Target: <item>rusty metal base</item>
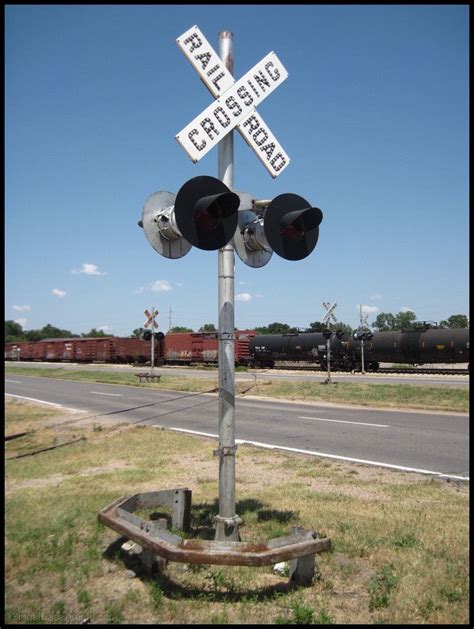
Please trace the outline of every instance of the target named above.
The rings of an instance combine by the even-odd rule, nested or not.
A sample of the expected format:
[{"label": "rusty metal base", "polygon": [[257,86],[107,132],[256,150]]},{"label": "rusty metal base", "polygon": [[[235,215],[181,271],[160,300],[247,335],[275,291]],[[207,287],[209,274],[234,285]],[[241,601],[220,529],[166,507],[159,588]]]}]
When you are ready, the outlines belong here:
[{"label": "rusty metal base", "polygon": [[[133,514],[137,509],[164,506],[172,508],[172,527],[189,532],[191,517],[191,490],[184,488],[175,489],[136,494],[130,497],[122,497],[100,510],[97,517],[100,522],[140,545],[147,554],[153,554],[170,561],[186,563],[254,566],[267,565],[305,557],[303,564],[308,565],[311,555],[313,568],[315,554],[331,549],[331,540],[327,538],[318,538],[316,532],[295,527],[291,535],[262,542],[223,541],[194,539],[184,539],[163,528],[163,523],[143,519]],[[306,568],[306,581],[311,581]]]}]

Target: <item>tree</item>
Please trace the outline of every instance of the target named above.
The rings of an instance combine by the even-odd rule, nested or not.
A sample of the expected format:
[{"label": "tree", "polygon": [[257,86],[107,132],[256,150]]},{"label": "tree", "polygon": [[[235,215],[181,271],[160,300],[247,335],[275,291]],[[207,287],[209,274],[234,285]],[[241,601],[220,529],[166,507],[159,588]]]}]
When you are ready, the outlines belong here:
[{"label": "tree", "polygon": [[17,342],[25,340],[25,335],[22,326],[12,320],[6,320],[5,323],[5,342],[9,343],[10,342]]},{"label": "tree", "polygon": [[402,330],[407,331],[416,329],[415,323],[417,318],[415,313],[410,310],[406,310],[408,311],[400,312],[395,316],[396,322],[396,330]]},{"label": "tree", "polygon": [[381,312],[376,318],[372,326],[375,330],[379,331],[391,331],[396,329],[396,320],[395,316],[391,313],[387,313]]},{"label": "tree", "polygon": [[439,325],[446,328],[469,328],[469,321],[467,315],[457,314],[456,315],[452,315],[446,320],[442,320]]},{"label": "tree", "polygon": [[255,330],[258,334],[291,334],[298,333],[298,328],[292,327],[287,324],[277,322],[273,322],[267,326],[256,327]]},{"label": "tree", "polygon": [[79,335],[75,335],[69,330],[61,329],[54,326],[49,323],[43,327],[40,331],[41,335],[42,335],[42,339],[51,338],[68,338],[79,337]]},{"label": "tree", "polygon": [[145,328],[141,327],[132,331],[131,337],[140,338]]},{"label": "tree", "polygon": [[25,332],[25,336],[27,340],[31,342],[35,342],[41,340],[44,338],[40,330],[29,330]]},{"label": "tree", "polygon": [[326,325],[323,322],[317,321],[313,322],[311,322],[308,328],[306,328],[305,332],[321,332],[326,329]]},{"label": "tree", "polygon": [[215,325],[211,323],[207,323],[200,327],[198,331],[201,332],[213,332],[217,331]]},{"label": "tree", "polygon": [[82,336],[84,338],[100,338],[113,336],[114,335],[104,333],[104,331],[102,330],[97,330],[96,328],[92,328],[88,333],[83,333]]},{"label": "tree", "polygon": [[412,310],[407,310],[394,315],[391,313],[380,313],[376,318],[374,323],[372,323],[372,327],[379,331],[411,331],[420,327],[416,325],[416,315]]},{"label": "tree", "polygon": [[175,326],[171,328],[170,328],[169,332],[176,333],[185,333],[192,332],[194,331],[190,328],[183,326]]},{"label": "tree", "polygon": [[350,335],[351,335],[353,331],[353,328],[348,324],[343,323],[345,322],[339,322],[335,323],[330,323],[328,328],[334,332],[341,331],[345,334]]}]

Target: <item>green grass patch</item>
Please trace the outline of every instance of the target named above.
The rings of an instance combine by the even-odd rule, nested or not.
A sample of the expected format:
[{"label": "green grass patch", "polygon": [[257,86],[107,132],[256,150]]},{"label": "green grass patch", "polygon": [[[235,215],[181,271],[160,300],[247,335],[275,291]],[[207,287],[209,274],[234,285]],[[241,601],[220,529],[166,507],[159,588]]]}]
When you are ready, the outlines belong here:
[{"label": "green grass patch", "polygon": [[[315,530],[332,540],[333,549],[316,557],[316,577],[311,587],[293,587],[285,576],[274,574],[270,565],[258,568],[168,563],[165,572],[151,580],[139,572],[138,560],[120,548],[118,534],[97,522],[97,511],[124,494],[186,486],[193,490],[191,537],[213,539],[213,520],[218,511],[218,462],[214,456],[215,440],[136,426],[98,432],[90,426],[85,442],[6,463],[6,505],[5,620],[12,624],[78,624],[87,616],[93,624],[413,624],[467,624],[469,615],[468,565],[468,486],[404,473],[312,458],[304,455],[263,451],[251,446],[240,446],[236,462],[236,511],[243,519],[242,540],[256,541],[290,533],[293,525]],[[17,411],[24,415],[26,405],[10,399],[6,406],[7,427]],[[28,404],[35,413],[35,422],[41,425],[41,409]],[[42,421],[52,421],[47,412]]]}]

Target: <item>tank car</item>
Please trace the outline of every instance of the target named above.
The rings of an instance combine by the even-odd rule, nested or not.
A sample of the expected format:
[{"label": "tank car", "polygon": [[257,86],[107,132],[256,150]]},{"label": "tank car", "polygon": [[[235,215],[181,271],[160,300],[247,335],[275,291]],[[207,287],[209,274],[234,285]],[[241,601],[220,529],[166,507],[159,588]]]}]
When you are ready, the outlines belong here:
[{"label": "tank car", "polygon": [[251,356],[250,366],[258,367],[273,367],[276,361],[294,361],[319,362],[320,351],[325,347],[326,340],[321,333],[306,333],[301,334],[279,334],[257,335],[250,340],[249,349]]},{"label": "tank car", "polygon": [[[443,363],[449,364],[469,362],[469,329],[427,329],[414,331],[391,331],[374,333],[373,338],[369,341],[364,341],[364,360],[370,369],[377,369],[380,362],[411,364],[415,365]],[[361,342],[350,337],[347,341],[346,348],[349,362],[353,363],[354,367],[360,365],[361,359]]]}]

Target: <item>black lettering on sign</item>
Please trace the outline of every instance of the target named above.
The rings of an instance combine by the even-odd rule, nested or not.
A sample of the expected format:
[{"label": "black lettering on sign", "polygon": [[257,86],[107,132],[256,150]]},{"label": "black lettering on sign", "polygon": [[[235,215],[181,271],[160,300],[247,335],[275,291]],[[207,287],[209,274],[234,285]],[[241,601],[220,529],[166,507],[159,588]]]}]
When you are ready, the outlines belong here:
[{"label": "black lettering on sign", "polygon": [[[219,80],[223,78],[225,75],[224,71],[215,76],[212,80],[212,82],[215,86],[219,92],[220,88],[218,84]],[[221,67],[218,65],[216,65],[208,71],[207,74],[208,77]]]},{"label": "black lettering on sign", "polygon": [[206,52],[201,54],[195,55],[195,59],[199,60],[201,63],[202,69],[204,70],[208,64],[211,58],[211,54],[208,52]]},{"label": "black lettering on sign", "polygon": [[212,82],[218,90],[220,89],[218,84],[219,80],[223,78],[225,76],[224,72],[221,72],[221,73],[212,79]]},{"label": "black lettering on sign", "polygon": [[197,34],[198,33],[193,33],[192,35],[185,40],[184,40],[183,44],[186,45],[190,43],[191,47],[188,52],[192,52],[198,48],[202,45],[202,41]]},{"label": "black lettering on sign", "polygon": [[259,96],[259,94],[254,86],[251,82],[249,78],[247,81],[252,90],[256,95],[258,98]]},{"label": "black lettering on sign", "polygon": [[199,135],[199,131],[197,129],[193,129],[188,133],[188,137],[195,147],[200,151],[206,146],[206,143],[203,139],[201,144],[198,144],[195,140],[193,136],[198,135]]},{"label": "black lettering on sign", "polygon": [[212,136],[213,131],[216,135],[220,135],[218,131],[211,120],[209,120],[211,119],[206,117],[200,124],[203,129],[207,134],[212,141],[213,138],[213,134]]},{"label": "black lettering on sign", "polygon": [[270,83],[261,70],[259,70],[259,75],[255,74],[254,78],[258,86],[261,88],[264,93],[265,91],[265,85],[269,87],[270,87]]},{"label": "black lettering on sign", "polygon": [[[280,73],[278,69],[274,67],[274,63],[270,61],[265,64],[265,69],[270,77],[273,81],[277,81],[280,77]],[[272,67],[275,69],[270,69]]]},{"label": "black lettering on sign", "polygon": [[252,97],[247,91],[244,85],[237,89],[237,94],[242,100],[245,98],[249,99],[248,100],[244,100],[244,104],[248,106],[253,102],[253,98]]},{"label": "black lettering on sign", "polygon": [[[268,141],[268,133],[261,127],[254,133],[253,138],[257,146],[261,146],[267,139]],[[263,133],[263,138],[262,136],[260,140],[257,140],[258,137],[262,135]]]},{"label": "black lettering on sign", "polygon": [[229,96],[225,101],[225,104],[229,110],[232,110],[236,109],[236,111],[232,111],[232,114],[236,117],[237,117],[242,113],[242,109],[239,104],[235,99],[233,96]]},{"label": "black lettering on sign", "polygon": [[[221,125],[224,129],[225,128],[230,124],[231,120],[227,114],[221,106],[218,106],[213,112],[214,116]],[[224,122],[221,118],[221,115],[224,119]]]},{"label": "black lettering on sign", "polygon": [[270,159],[275,148],[275,144],[273,142],[261,147],[262,152],[263,151],[267,154],[268,158],[269,159]]},{"label": "black lettering on sign", "polygon": [[[270,162],[275,171],[279,172],[278,171],[285,166],[286,162],[286,160],[281,153],[277,153],[277,154]],[[279,160],[281,161],[277,164],[278,159]]]},{"label": "black lettering on sign", "polygon": [[244,127],[250,125],[249,130],[249,135],[259,127],[259,123],[254,114],[253,116],[248,117],[243,124]]}]

